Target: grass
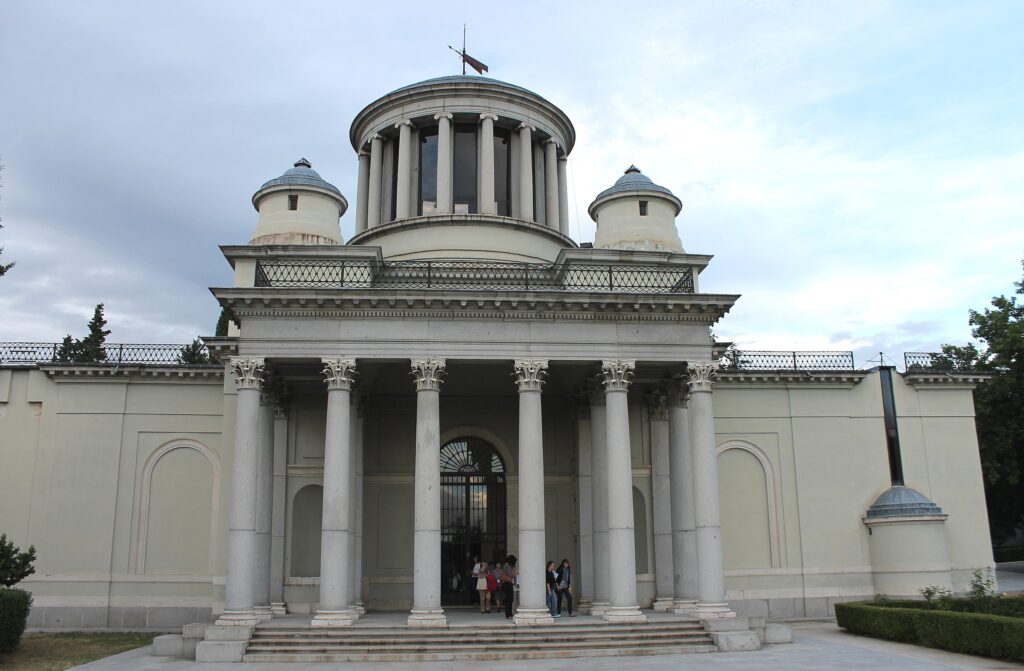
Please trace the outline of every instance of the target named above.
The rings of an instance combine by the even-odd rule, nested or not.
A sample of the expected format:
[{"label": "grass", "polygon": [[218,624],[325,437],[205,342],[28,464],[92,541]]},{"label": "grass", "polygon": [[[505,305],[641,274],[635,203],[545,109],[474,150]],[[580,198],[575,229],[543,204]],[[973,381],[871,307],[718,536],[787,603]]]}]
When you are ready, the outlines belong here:
[{"label": "grass", "polygon": [[62,671],[75,666],[150,644],[156,634],[152,633],[31,633],[23,635],[20,646],[14,652],[7,655],[0,655],[0,671]]}]

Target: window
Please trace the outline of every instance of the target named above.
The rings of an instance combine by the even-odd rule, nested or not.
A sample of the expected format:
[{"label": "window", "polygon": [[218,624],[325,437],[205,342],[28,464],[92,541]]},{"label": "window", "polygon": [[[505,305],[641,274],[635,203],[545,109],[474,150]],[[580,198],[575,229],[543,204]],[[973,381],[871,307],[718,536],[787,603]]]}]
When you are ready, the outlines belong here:
[{"label": "window", "polygon": [[477,212],[477,142],[476,125],[455,125],[454,141],[453,170],[454,213],[465,214],[472,214]]},{"label": "window", "polygon": [[298,195],[288,195],[288,209],[292,211],[297,210],[298,200]]},{"label": "window", "polygon": [[432,128],[425,128],[421,130],[420,171],[419,169],[420,180],[419,189],[420,195],[417,215],[428,215],[436,213],[437,201],[437,167],[438,131],[436,125]]},{"label": "window", "polygon": [[639,203],[639,212],[640,216],[648,216],[648,201],[642,199]]},{"label": "window", "polygon": [[511,130],[496,128],[494,132],[494,193],[497,207],[496,214],[503,216],[511,216],[510,203],[510,149]]}]

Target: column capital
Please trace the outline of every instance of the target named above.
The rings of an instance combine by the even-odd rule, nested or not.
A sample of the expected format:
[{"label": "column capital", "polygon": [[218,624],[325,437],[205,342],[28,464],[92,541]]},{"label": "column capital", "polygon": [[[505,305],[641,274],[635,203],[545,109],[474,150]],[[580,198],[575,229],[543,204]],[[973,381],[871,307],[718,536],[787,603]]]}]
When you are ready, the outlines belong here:
[{"label": "column capital", "polygon": [[560,162],[567,162],[567,156],[565,153],[561,153],[557,156],[557,160]]},{"label": "column capital", "polygon": [[370,155],[370,151],[366,149],[360,149],[357,153],[357,157],[361,159],[365,157],[365,158],[369,159]]},{"label": "column capital", "polygon": [[578,389],[570,395],[570,400],[575,415],[577,419],[589,419],[591,416],[591,390],[585,386]]},{"label": "column capital", "polygon": [[230,363],[235,379],[236,385],[238,390],[249,389],[258,390],[261,386],[265,363],[265,358],[237,357],[232,357]]},{"label": "column capital", "polygon": [[668,417],[669,393],[664,387],[656,387],[647,391],[645,398],[650,416],[651,421],[667,421]]},{"label": "column capital", "polygon": [[488,112],[480,114],[480,120],[482,121],[486,119],[491,119],[492,121],[497,122],[499,118],[497,114]]},{"label": "column capital", "polygon": [[517,130],[521,130],[525,129],[535,133],[536,127],[526,122],[521,122],[516,128]]},{"label": "column capital", "polygon": [[439,391],[445,371],[446,359],[411,359],[411,370],[417,391],[423,391],[430,390]]},{"label": "column capital", "polygon": [[558,142],[555,138],[549,137],[544,140],[544,144],[547,145],[547,144],[551,144],[555,145],[556,149],[558,148]]},{"label": "column capital", "polygon": [[400,129],[403,126],[407,126],[412,127],[412,121],[407,118],[406,119],[402,119],[395,123],[394,126],[396,129]]},{"label": "column capital", "polygon": [[368,140],[371,143],[375,141],[379,142],[383,141],[384,137],[384,136],[379,133],[375,133],[369,137]]},{"label": "column capital", "polygon": [[712,392],[717,376],[717,364],[712,361],[695,361],[693,362],[688,362],[688,384],[690,393],[701,392]]},{"label": "column capital", "polygon": [[442,119],[452,120],[453,116],[451,113],[438,113],[433,116],[434,119],[439,121]]},{"label": "column capital", "polygon": [[589,395],[591,407],[598,406],[603,408],[606,404],[605,394],[603,384],[603,380],[599,375],[590,379],[587,383],[586,390]]},{"label": "column capital", "polygon": [[519,392],[530,391],[540,391],[544,383],[544,379],[547,375],[548,362],[545,360],[516,360],[514,363],[516,382]]},{"label": "column capital", "polygon": [[356,359],[336,357],[338,358],[323,358],[322,362],[324,365],[323,372],[328,391],[341,390],[351,390],[354,380],[356,372]]},{"label": "column capital", "polygon": [[627,360],[607,360],[602,362],[602,374],[606,392],[613,391],[628,391],[630,384],[630,380],[634,373],[635,369],[635,361]]},{"label": "column capital", "polygon": [[274,407],[274,419],[287,419],[289,414],[289,408],[285,405],[279,404],[281,403],[276,403]]},{"label": "column capital", "polygon": [[670,406],[686,408],[688,405],[690,392],[688,375],[684,375],[680,379],[674,380],[668,385],[668,395],[667,399]]}]

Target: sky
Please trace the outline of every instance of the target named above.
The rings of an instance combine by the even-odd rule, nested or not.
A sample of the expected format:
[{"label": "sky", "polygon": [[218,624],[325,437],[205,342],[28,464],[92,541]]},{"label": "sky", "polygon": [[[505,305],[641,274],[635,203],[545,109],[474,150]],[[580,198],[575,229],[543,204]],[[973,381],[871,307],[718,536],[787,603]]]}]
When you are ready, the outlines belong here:
[{"label": "sky", "polygon": [[96,303],[104,302],[111,342],[183,343],[212,332],[220,309],[207,287],[231,285],[231,272],[217,245],[247,243],[256,221],[250,195],[303,155],[354,204],[341,223],[346,240],[353,232],[357,159],[346,137],[353,116],[371,101],[400,86],[461,71],[447,44],[458,46],[468,24],[468,53],[490,66],[489,76],[532,89],[564,110],[576,126],[577,143],[568,161],[570,232],[577,241],[594,240],[587,205],[632,163],[684,201],[677,223],[687,252],[715,255],[701,279],[702,291],[743,295],[715,329],[716,337],[748,350],[853,350],[858,365],[877,363],[879,352],[900,363],[904,351],[935,351],[943,344],[969,342],[968,310],[987,307],[992,296],[1013,293],[1024,253],[1024,2],[910,2],[799,0],[514,3],[186,2],[3,0],[0,4],[0,248],[0,261],[17,263],[0,281],[0,341],[59,341],[67,332],[81,338]]}]

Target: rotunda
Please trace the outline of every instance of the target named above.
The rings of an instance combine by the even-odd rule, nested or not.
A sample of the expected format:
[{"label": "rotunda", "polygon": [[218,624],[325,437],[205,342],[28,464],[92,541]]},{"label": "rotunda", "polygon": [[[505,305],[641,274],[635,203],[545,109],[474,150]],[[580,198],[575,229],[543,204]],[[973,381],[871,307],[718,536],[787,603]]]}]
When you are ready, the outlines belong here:
[{"label": "rotunda", "polygon": [[259,214],[257,224],[249,245],[271,245],[290,244],[309,245],[342,243],[339,221],[348,209],[348,203],[337,187],[324,180],[312,167],[308,159],[300,158],[294,165],[280,176],[264,183],[252,197],[253,206]]}]

